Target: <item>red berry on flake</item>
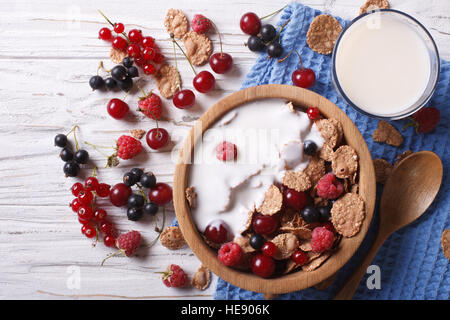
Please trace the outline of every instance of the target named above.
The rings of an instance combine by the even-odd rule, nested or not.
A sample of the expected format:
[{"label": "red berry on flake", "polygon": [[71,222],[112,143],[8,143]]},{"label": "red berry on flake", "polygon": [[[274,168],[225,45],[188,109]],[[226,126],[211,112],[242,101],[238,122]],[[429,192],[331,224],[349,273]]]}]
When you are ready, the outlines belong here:
[{"label": "red berry on flake", "polygon": [[323,227],[317,227],[313,230],[312,234],[311,243],[312,250],[316,252],[322,252],[327,250],[330,249],[334,242],[334,233],[330,231]]},{"label": "red berry on flake", "polygon": [[274,272],[275,270],[275,261],[270,257],[266,255],[262,254],[259,254],[254,257],[253,258],[251,264],[252,272],[256,275],[263,278],[267,278],[271,276]]},{"label": "red berry on flake", "polygon": [[180,266],[174,264],[170,264],[167,269],[163,274],[163,283],[168,287],[174,287],[178,288],[183,287],[186,285],[188,278],[187,274],[184,271]]},{"label": "red berry on flake", "polygon": [[257,35],[259,32],[261,28],[261,21],[257,15],[255,13],[251,12],[247,12],[241,17],[240,22],[240,27],[243,32],[249,35]]},{"label": "red berry on flake", "polygon": [[237,156],[237,148],[235,144],[226,141],[222,141],[216,148],[216,156],[218,160],[225,161],[232,161],[236,160]]},{"label": "red berry on flake", "polygon": [[428,108],[423,108],[416,112],[412,116],[415,121],[415,125],[417,133],[428,133],[434,130],[440,121],[440,112],[437,108],[433,107],[426,107]]},{"label": "red berry on flake", "polygon": [[191,28],[197,33],[204,33],[208,31],[211,27],[212,25],[210,20],[204,16],[200,14],[195,14],[191,22]]},{"label": "red berry on flake", "polygon": [[303,251],[302,250],[298,250],[292,254],[291,259],[298,265],[304,265],[309,259],[308,255]]},{"label": "red berry on flake", "polygon": [[117,156],[122,159],[127,160],[132,158],[139,154],[143,149],[142,145],[140,141],[130,136],[124,135],[122,135],[117,141]]},{"label": "red berry on flake", "polygon": [[307,114],[309,119],[312,120],[317,120],[321,117],[319,109],[315,107],[309,107],[307,110]]},{"label": "red berry on flake", "polygon": [[218,252],[218,259],[226,266],[237,266],[242,262],[243,256],[243,252],[240,246],[236,243],[232,242],[229,242],[222,245]]},{"label": "red berry on flake", "polygon": [[155,128],[150,130],[149,130],[146,135],[146,141],[149,147],[155,150],[161,149],[162,148],[168,144],[169,140],[169,134],[166,129],[160,128]]},{"label": "red berry on flake", "polygon": [[344,189],[343,185],[336,177],[333,173],[329,173],[327,174],[321,178],[317,184],[317,195],[320,197],[327,199],[335,199],[337,198],[343,193]]}]

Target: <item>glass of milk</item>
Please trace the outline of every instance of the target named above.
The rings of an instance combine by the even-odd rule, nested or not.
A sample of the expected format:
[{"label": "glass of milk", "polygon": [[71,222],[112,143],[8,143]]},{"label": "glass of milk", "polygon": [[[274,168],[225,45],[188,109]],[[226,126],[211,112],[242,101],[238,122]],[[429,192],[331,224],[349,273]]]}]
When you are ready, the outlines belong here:
[{"label": "glass of milk", "polygon": [[369,116],[391,120],[407,117],[421,108],[428,102],[434,92],[439,74],[440,61],[437,47],[432,37],[425,27],[412,17],[402,12],[389,9],[384,9],[370,12],[355,18],[341,33],[336,42],[332,57],[332,75],[334,86],[348,104],[360,112]]}]

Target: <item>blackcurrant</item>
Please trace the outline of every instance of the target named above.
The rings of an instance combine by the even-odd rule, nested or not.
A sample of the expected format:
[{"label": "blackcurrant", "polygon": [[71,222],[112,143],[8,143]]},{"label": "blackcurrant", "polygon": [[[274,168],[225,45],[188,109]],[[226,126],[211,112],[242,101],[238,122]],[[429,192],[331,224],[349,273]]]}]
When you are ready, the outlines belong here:
[{"label": "blackcurrant", "polygon": [[140,183],[143,187],[147,188],[151,188],[155,186],[156,182],[156,177],[152,174],[154,173],[146,173],[141,176]]},{"label": "blackcurrant", "polygon": [[55,146],[57,146],[63,148],[67,145],[67,136],[63,134],[59,134],[55,136],[54,141]]},{"label": "blackcurrant", "polygon": [[111,69],[111,77],[118,81],[122,81],[126,79],[127,77],[127,70],[124,66],[120,65],[117,65]]},{"label": "blackcurrant", "polygon": [[320,215],[316,208],[310,205],[306,205],[301,211],[300,214],[302,218],[305,222],[310,223],[319,222],[320,220]]},{"label": "blackcurrant", "polygon": [[133,84],[133,82],[131,78],[130,77],[126,77],[123,81],[117,81],[118,85],[119,88],[124,91],[127,92],[132,88]]},{"label": "blackcurrant", "polygon": [[249,240],[249,243],[251,247],[257,250],[261,249],[264,244],[266,241],[264,237],[258,234],[255,234],[251,236]]},{"label": "blackcurrant", "polygon": [[283,49],[280,43],[276,42],[273,42],[268,46],[267,51],[268,55],[273,58],[276,58],[281,56],[283,52]]},{"label": "blackcurrant", "polygon": [[93,90],[100,89],[105,85],[103,78],[97,75],[90,78],[89,83],[90,86]]},{"label": "blackcurrant", "polygon": [[138,182],[139,181],[144,172],[143,173],[143,169],[139,168],[134,168],[129,171],[134,174],[137,178]]},{"label": "blackcurrant", "polygon": [[80,166],[76,162],[72,161],[69,161],[64,164],[63,170],[67,178],[68,177],[75,177],[79,174],[80,170]]},{"label": "blackcurrant", "polygon": [[136,67],[132,66],[129,68],[128,69],[128,76],[132,78],[138,77],[139,75],[138,69]]},{"label": "blackcurrant", "polygon": [[269,24],[265,24],[267,25],[263,25],[260,31],[261,37],[261,38],[264,42],[268,42],[274,40],[277,34],[276,30],[274,26]]},{"label": "blackcurrant", "polygon": [[130,68],[133,64],[133,60],[129,57],[125,57],[122,61],[123,66],[127,68]]},{"label": "blackcurrant", "polygon": [[105,79],[105,86],[109,89],[113,89],[117,87],[117,82],[111,77],[107,77],[109,78]]},{"label": "blackcurrant", "polygon": [[262,40],[257,36],[250,36],[247,42],[248,49],[254,52],[262,51],[266,49],[266,47]]},{"label": "blackcurrant", "polygon": [[143,211],[145,214],[154,215],[158,212],[159,207],[156,203],[150,202],[151,203],[146,203],[143,208]]},{"label": "blackcurrant", "polygon": [[134,173],[128,172],[124,174],[123,179],[123,183],[130,187],[134,185],[139,181],[137,177]]},{"label": "blackcurrant", "polygon": [[89,154],[86,150],[82,149],[79,149],[74,155],[74,161],[79,164],[85,164],[88,162],[89,158]]},{"label": "blackcurrant", "polygon": [[127,216],[129,220],[133,221],[137,221],[141,219],[143,215],[143,212],[141,208],[139,208],[131,207],[127,209]]},{"label": "blackcurrant", "polygon": [[325,206],[317,208],[317,210],[320,216],[320,220],[324,222],[329,220],[331,217],[331,206]]},{"label": "blackcurrant", "polygon": [[62,149],[59,156],[65,162],[73,160],[73,152],[68,148],[66,147]]},{"label": "blackcurrant", "polygon": [[316,143],[310,140],[305,140],[304,143],[303,149],[305,154],[309,155],[313,156],[312,155],[316,154],[317,150],[317,146]]},{"label": "blackcurrant", "polygon": [[144,206],[145,202],[145,200],[143,196],[139,194],[132,194],[128,199],[128,207],[131,208],[141,208]]}]

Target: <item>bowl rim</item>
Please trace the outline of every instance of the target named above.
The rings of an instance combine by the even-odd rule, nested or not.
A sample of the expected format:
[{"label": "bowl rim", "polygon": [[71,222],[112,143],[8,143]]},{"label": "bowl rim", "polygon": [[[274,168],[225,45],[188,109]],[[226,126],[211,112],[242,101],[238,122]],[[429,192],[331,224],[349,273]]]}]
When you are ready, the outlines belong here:
[{"label": "bowl rim", "polygon": [[[360,15],[352,20],[350,22],[342,31],[337,38],[332,54],[331,62],[332,64],[331,71],[333,84],[335,85],[337,91],[343,98],[347,104],[360,113],[370,117],[382,120],[395,120],[402,119],[411,115],[425,106],[431,99],[437,87],[440,73],[440,55],[435,41],[431,34],[426,27],[415,18],[404,12],[393,9],[378,9],[376,10],[372,10]],[[388,116],[372,114],[362,109],[355,104],[353,102],[345,93],[340,84],[336,71],[336,55],[340,42],[344,35],[354,23],[367,16],[373,14],[380,12],[388,12],[401,15],[407,18],[413,22],[423,30],[431,42],[434,50],[433,49],[437,62],[437,71],[433,80],[434,82],[433,87],[428,96],[421,104],[407,112],[398,115]]]},{"label": "bowl rim", "polygon": [[[235,92],[223,98],[206,111],[195,124],[184,141],[179,153],[174,175],[173,192],[174,207],[179,226],[188,245],[201,263],[222,279],[236,286],[250,291],[274,294],[278,294],[296,291],[310,287],[322,281],[335,274],[354,254],[359,247],[366,235],[372,220],[376,194],[376,186],[374,169],[370,152],[363,137],[354,123],[345,113],[329,100],[309,90],[288,85],[273,84],[252,87]],[[237,107],[253,101],[272,98],[277,98],[305,106],[315,105],[327,118],[331,115],[342,123],[345,138],[352,133],[352,143],[346,138],[348,144],[352,145],[358,153],[360,160],[359,175],[361,184],[359,188],[365,202],[366,214],[360,230],[354,237],[342,239],[338,248],[320,267],[311,272],[298,271],[275,278],[264,279],[250,273],[227,267],[218,260],[216,251],[208,246],[197,229],[185,197],[185,191],[187,187],[190,162],[194,144],[203,134],[206,130],[228,112]]]}]

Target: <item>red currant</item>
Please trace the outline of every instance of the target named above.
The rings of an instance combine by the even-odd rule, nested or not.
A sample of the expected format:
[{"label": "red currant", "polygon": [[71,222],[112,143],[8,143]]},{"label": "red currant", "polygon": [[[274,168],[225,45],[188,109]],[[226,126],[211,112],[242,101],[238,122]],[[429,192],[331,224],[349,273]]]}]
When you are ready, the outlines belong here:
[{"label": "red currant", "polygon": [[241,17],[240,22],[240,27],[243,32],[250,35],[257,35],[259,32],[261,28],[261,21],[257,15],[255,13],[251,12],[247,12]]},{"label": "red currant", "polygon": [[252,260],[251,267],[254,274],[259,276],[263,278],[267,278],[269,277],[274,273],[275,269],[275,264],[274,260],[270,257],[266,255],[262,254],[257,254]]},{"label": "red currant", "polygon": [[84,233],[87,238],[93,238],[95,237],[97,233],[95,228],[94,227],[90,225],[86,225],[86,228],[84,229]]},{"label": "red currant", "polygon": [[143,66],[143,70],[145,74],[150,75],[155,73],[156,71],[156,70],[153,64],[149,63]]},{"label": "red currant", "polygon": [[156,64],[159,64],[163,62],[164,58],[164,57],[160,52],[156,52],[155,56],[153,60]]},{"label": "red currant", "polygon": [[121,100],[116,98],[112,98],[107,105],[107,111],[110,116],[117,120],[122,119],[126,116],[129,111],[129,107],[128,104]]},{"label": "red currant", "polygon": [[208,71],[201,71],[194,77],[193,81],[193,85],[197,91],[201,92],[202,93],[206,93],[210,91],[214,86],[215,82],[215,78],[213,74]]},{"label": "red currant", "polygon": [[308,68],[303,68],[305,69],[299,69],[295,70],[292,74],[292,81],[294,85],[300,87],[304,88],[308,88],[312,86],[315,82],[316,79],[315,74],[313,70]]},{"label": "red currant", "polygon": [[160,206],[164,205],[168,203],[172,200],[172,189],[168,184],[162,183],[157,183],[154,187],[149,190],[149,198],[151,202],[155,203]]},{"label": "red currant", "polygon": [[205,230],[205,234],[208,239],[215,243],[220,244],[224,243],[228,240],[229,236],[228,233],[228,229],[224,221],[219,219],[213,221],[209,223]]},{"label": "red currant", "polygon": [[80,209],[81,204],[78,199],[79,198],[74,198],[76,199],[73,199],[70,205],[70,206],[74,212],[78,212],[79,207]]},{"label": "red currant", "polygon": [[139,57],[141,54],[141,50],[139,46],[140,45],[134,44],[130,44],[127,48],[127,52],[129,56],[135,58],[135,57]]},{"label": "red currant", "polygon": [[101,232],[107,235],[108,235],[112,234],[114,230],[112,225],[111,224],[111,223],[104,221],[104,222],[100,224],[99,228]]},{"label": "red currant", "polygon": [[142,38],[141,45],[144,48],[151,48],[155,45],[155,41],[152,37],[148,36]]},{"label": "red currant", "polygon": [[99,208],[101,209],[97,209],[93,214],[93,219],[95,222],[99,222],[104,220],[107,216],[107,212],[103,209]]},{"label": "red currant", "polygon": [[116,49],[124,51],[126,49],[127,41],[123,38],[119,36],[116,37],[115,36],[112,42],[112,47]]},{"label": "red currant", "polygon": [[79,202],[83,205],[88,205],[92,202],[93,198],[93,196],[92,192],[82,190],[84,191],[80,191],[79,195],[78,193],[78,198]]},{"label": "red currant", "polygon": [[84,190],[84,186],[79,182],[75,182],[71,188],[71,191],[74,196],[77,197],[80,192]]},{"label": "red currant", "polygon": [[93,214],[92,210],[89,206],[81,205],[77,212],[79,219],[82,221],[86,221],[86,222],[90,221],[93,216]]},{"label": "red currant", "polygon": [[272,242],[271,241],[267,241],[263,246],[261,249],[262,253],[270,257],[274,257],[278,250],[278,249],[276,245]]},{"label": "red currant", "polygon": [[189,108],[193,106],[195,102],[195,95],[191,90],[185,89],[186,90],[177,91],[173,97],[173,102],[175,106],[176,107],[180,109],[185,109]]},{"label": "red currant", "polygon": [[107,41],[112,39],[112,35],[111,30],[105,27],[99,30],[99,38],[103,40]]},{"label": "red currant", "polygon": [[253,219],[252,224],[253,230],[258,234],[264,235],[273,233],[277,228],[278,226],[278,221],[276,217],[257,214]]},{"label": "red currant", "polygon": [[88,226],[87,224],[83,224],[81,228],[81,233],[84,234],[85,234],[86,230]]},{"label": "red currant", "polygon": [[308,198],[307,194],[303,192],[299,192],[293,189],[286,188],[283,193],[283,199],[287,206],[295,210],[301,211],[299,210],[301,210],[306,206],[308,202]]},{"label": "red currant", "polygon": [[94,177],[88,177],[85,181],[85,190],[90,191],[96,191],[99,185],[98,179]]},{"label": "red currant", "polygon": [[118,183],[111,188],[109,198],[110,196],[110,202],[115,206],[119,207],[123,206],[127,203],[128,199],[132,193],[132,189],[128,186],[123,183]]},{"label": "red currant", "polygon": [[305,264],[309,259],[307,255],[304,251],[300,250],[296,250],[292,255],[291,258],[296,264],[301,265]]},{"label": "red currant", "polygon": [[151,47],[146,47],[148,48],[144,48],[144,50],[142,52],[142,57],[147,60],[154,60],[155,57],[157,52],[156,51],[155,49]]},{"label": "red currant", "polygon": [[307,114],[310,120],[316,120],[320,118],[320,112],[318,108],[314,107],[309,107],[307,110]]},{"label": "red currant", "polygon": [[230,55],[226,53],[214,53],[210,58],[209,63],[211,67],[214,72],[219,74],[223,74],[227,72],[232,68],[233,62],[231,55]]},{"label": "red currant", "polygon": [[141,56],[137,57],[134,60],[135,64],[140,67],[143,67],[146,63],[147,61]]},{"label": "red currant", "polygon": [[116,33],[120,33],[124,32],[124,30],[125,28],[123,23],[115,23],[114,26],[114,30]]},{"label": "red currant", "polygon": [[109,196],[111,186],[105,183],[100,183],[97,188],[96,192],[98,196],[103,198]]},{"label": "red currant", "polygon": [[150,130],[149,130],[146,135],[146,141],[149,147],[155,150],[161,149],[162,148],[168,144],[169,140],[169,134],[166,129],[160,128],[155,128]]},{"label": "red currant", "polygon": [[106,235],[103,239],[104,244],[105,246],[110,247],[114,246],[115,244],[116,239],[112,236],[110,235]]},{"label": "red currant", "polygon": [[141,30],[135,29],[129,30],[128,37],[132,43],[140,43],[143,37],[142,34]]}]

